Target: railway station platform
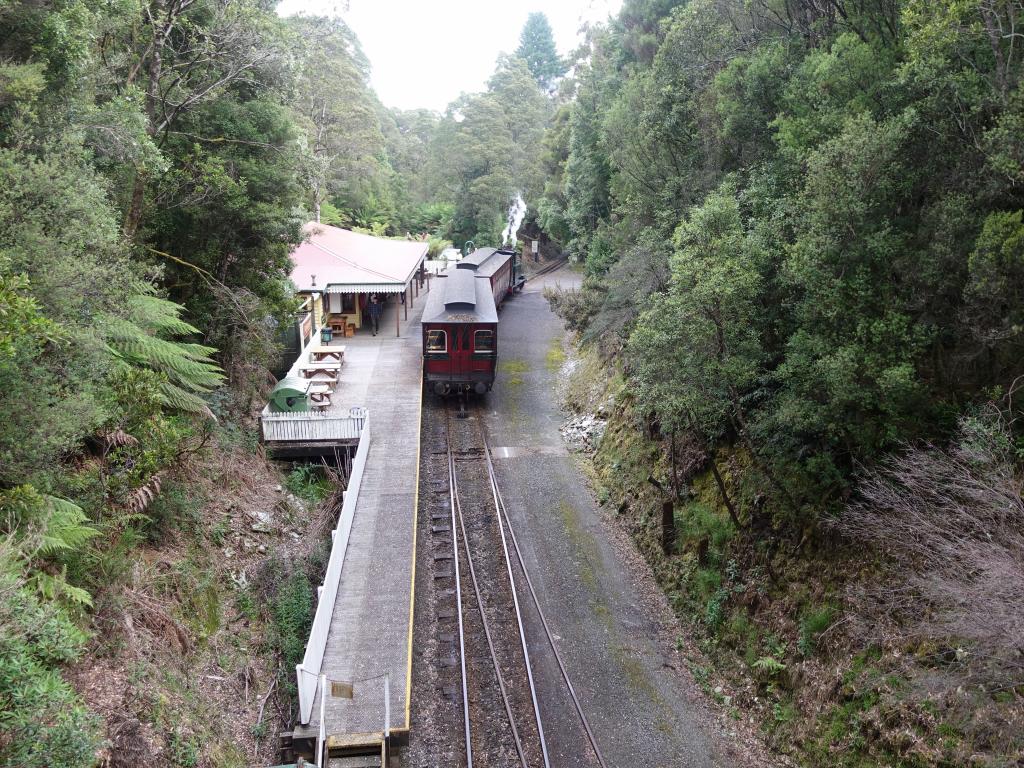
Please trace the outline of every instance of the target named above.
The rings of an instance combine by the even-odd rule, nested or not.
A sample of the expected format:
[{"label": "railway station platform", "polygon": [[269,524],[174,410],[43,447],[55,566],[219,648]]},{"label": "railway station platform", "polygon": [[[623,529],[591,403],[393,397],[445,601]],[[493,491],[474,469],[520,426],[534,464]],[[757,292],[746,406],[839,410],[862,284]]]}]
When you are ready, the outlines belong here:
[{"label": "railway station platform", "polygon": [[[296,412],[277,412],[268,404],[262,411],[260,419],[263,442],[269,452],[279,459],[306,456],[331,456],[336,448],[351,448],[357,446],[362,428],[364,410],[383,402],[377,390],[382,373],[390,363],[386,358],[395,342],[412,342],[416,348],[416,368],[419,372],[420,326],[423,304],[408,309],[393,298],[386,304],[380,325],[382,330],[375,336],[366,328],[349,337],[336,337],[326,345],[314,340],[305,347],[293,363],[284,379],[307,382],[306,375],[312,373],[308,381],[330,392],[326,407]],[[316,366],[311,358],[314,352],[323,355],[324,373],[314,373]],[[327,371],[331,365],[338,366],[337,371]],[[400,333],[398,337],[393,336],[397,325]],[[339,367],[337,355],[342,357]]]},{"label": "railway station platform", "polygon": [[[292,733],[293,744],[325,743],[332,749],[380,744],[387,709],[390,731],[397,737],[408,728],[411,663],[411,627],[421,403],[421,302],[401,324],[401,335],[364,333],[338,341],[346,347],[338,389],[338,417],[354,408],[366,410],[338,528],[332,533],[332,551],[305,657],[297,671],[300,699],[300,721]],[[389,682],[389,700],[385,706],[384,673]]]}]

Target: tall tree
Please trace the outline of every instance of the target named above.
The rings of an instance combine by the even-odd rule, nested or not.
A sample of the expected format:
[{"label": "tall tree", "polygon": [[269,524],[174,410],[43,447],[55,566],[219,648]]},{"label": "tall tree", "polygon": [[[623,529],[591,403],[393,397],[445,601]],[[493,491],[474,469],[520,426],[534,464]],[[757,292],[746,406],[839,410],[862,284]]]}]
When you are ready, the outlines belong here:
[{"label": "tall tree", "polygon": [[542,141],[551,116],[551,104],[531,78],[527,67],[520,58],[506,56],[499,59],[496,69],[488,84],[489,91],[499,102],[505,114],[505,122],[514,144],[513,161],[513,174],[517,188],[529,203],[534,203],[543,185],[541,174]]},{"label": "tall tree", "polygon": [[[849,487],[852,466],[874,459],[902,440],[941,435],[955,409],[1021,376],[1020,262],[1022,88],[1013,31],[1019,26],[1019,4],[1003,2],[933,2],[879,3],[743,2],[739,0],[628,0],[616,24],[593,32],[575,74],[565,160],[556,164],[540,209],[588,269],[577,310],[585,338],[601,338],[606,349],[671,350],[680,372],[647,358],[633,366],[635,385],[666,405],[695,390],[692,382],[724,381],[723,375],[701,376],[718,358],[697,359],[715,308],[694,310],[694,288],[658,288],[658,272],[668,265],[665,244],[687,215],[726,203],[716,190],[727,176],[732,180],[741,221],[774,258],[759,275],[766,298],[736,322],[763,328],[763,373],[734,381],[725,398],[701,390],[701,402],[741,414],[743,424],[698,425],[709,446],[742,438],[793,500],[808,510],[832,503]],[[662,300],[630,287],[628,276],[647,273]],[[680,286],[678,247],[672,286]],[[652,303],[662,314],[642,313]]]},{"label": "tall tree", "polygon": [[303,47],[297,87],[296,110],[306,134],[309,154],[308,183],[311,188],[311,206],[318,221],[321,203],[327,200],[344,211],[351,212],[365,206],[370,198],[384,193],[388,168],[383,162],[384,142],[375,99],[368,84],[369,65],[353,33],[341,20],[319,17],[292,17],[288,22],[302,40]]},{"label": "tall tree", "polygon": [[459,120],[451,137],[452,142],[447,148],[450,161],[456,175],[456,206],[455,228],[457,240],[472,239],[478,245],[490,244],[498,245],[507,207],[516,190],[514,171],[516,149],[502,104],[491,94],[468,96],[457,105]]},{"label": "tall tree", "polygon": [[519,46],[515,53],[526,62],[530,72],[541,88],[546,92],[552,92],[555,82],[568,70],[565,62],[559,57],[549,21],[543,12],[535,12],[530,14],[521,32]]}]

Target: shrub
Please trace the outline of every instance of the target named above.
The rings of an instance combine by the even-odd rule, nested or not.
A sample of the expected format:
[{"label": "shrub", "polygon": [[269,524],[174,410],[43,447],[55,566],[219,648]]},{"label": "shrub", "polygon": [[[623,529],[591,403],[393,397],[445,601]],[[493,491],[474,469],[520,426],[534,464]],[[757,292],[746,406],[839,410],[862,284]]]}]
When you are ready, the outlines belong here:
[{"label": "shrub", "polygon": [[735,527],[726,515],[720,514],[702,503],[690,503],[681,510],[681,537],[686,541],[692,543],[707,542],[707,557],[710,564],[715,565],[720,564],[728,546],[736,532]]},{"label": "shrub", "polygon": [[169,761],[176,768],[197,768],[201,755],[200,746],[193,740],[176,731],[171,734],[168,745]]},{"label": "shrub", "polygon": [[709,599],[706,604],[705,609],[704,621],[710,631],[716,631],[723,621],[725,614],[725,605],[728,600],[729,592],[726,588],[719,588]]},{"label": "shrub", "polygon": [[544,296],[549,303],[553,311],[565,321],[570,330],[580,332],[588,326],[596,311],[596,307],[590,295],[584,290],[553,289],[545,286]]},{"label": "shrub", "polygon": [[300,571],[294,571],[283,578],[271,603],[271,611],[274,627],[273,638],[284,663],[284,669],[293,669],[302,659],[312,620],[313,593],[307,577]]},{"label": "shrub", "polygon": [[296,496],[312,504],[318,503],[327,497],[332,492],[331,483],[321,466],[316,464],[301,464],[294,467],[285,480],[286,487]]},{"label": "shrub", "polygon": [[831,605],[826,605],[820,608],[808,610],[801,616],[799,624],[799,635],[797,643],[798,649],[804,657],[812,655],[815,649],[818,635],[825,631],[832,623],[835,611]]},{"label": "shrub", "polygon": [[70,685],[61,676],[58,666],[78,659],[84,648],[87,636],[78,629],[58,603],[43,603],[21,580],[10,572],[11,561],[8,552],[0,552],[0,605],[0,734],[0,764],[13,766],[50,765],[65,768],[88,768],[95,764],[94,756],[101,743],[101,728],[99,719],[85,708]]}]

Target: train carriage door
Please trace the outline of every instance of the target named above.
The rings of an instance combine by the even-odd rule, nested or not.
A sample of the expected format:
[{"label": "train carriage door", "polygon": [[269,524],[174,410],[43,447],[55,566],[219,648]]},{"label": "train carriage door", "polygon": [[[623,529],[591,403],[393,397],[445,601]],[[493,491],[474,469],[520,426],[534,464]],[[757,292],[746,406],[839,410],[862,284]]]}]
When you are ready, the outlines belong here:
[{"label": "train carriage door", "polygon": [[448,343],[450,362],[450,370],[453,381],[460,381],[465,379],[467,373],[471,370],[469,357],[470,357],[468,336],[470,335],[469,326],[462,324],[453,324],[448,326]]}]

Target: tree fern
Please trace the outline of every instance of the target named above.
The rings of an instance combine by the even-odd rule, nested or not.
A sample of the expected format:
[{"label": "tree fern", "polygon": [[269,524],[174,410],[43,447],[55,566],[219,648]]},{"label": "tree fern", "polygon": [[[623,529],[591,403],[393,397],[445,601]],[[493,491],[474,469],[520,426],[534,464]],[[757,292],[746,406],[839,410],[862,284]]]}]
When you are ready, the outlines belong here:
[{"label": "tree fern", "polygon": [[180,318],[182,307],[176,303],[150,295],[137,295],[128,300],[129,317],[108,317],[105,325],[107,345],[113,355],[127,365],[150,369],[163,375],[164,379],[160,386],[161,399],[170,408],[191,412],[200,412],[208,410],[202,395],[216,389],[223,381],[223,373],[213,360],[214,348],[199,344],[175,340],[175,338],[200,333],[197,329]]},{"label": "tree fern", "polygon": [[56,555],[62,552],[75,550],[99,532],[87,525],[88,519],[83,510],[75,504],[67,500],[52,496],[41,495],[42,510],[46,520],[38,527],[38,539],[39,545],[36,551],[37,555],[44,557]]},{"label": "tree fern", "polygon": [[88,605],[92,603],[88,592],[67,583],[64,567],[54,574],[52,565],[55,558],[78,549],[99,532],[87,524],[89,519],[80,507],[67,500],[40,493],[31,485],[21,485],[0,493],[0,530],[11,536],[15,547],[25,565],[25,581],[47,599],[62,598],[74,603]]},{"label": "tree fern", "polygon": [[66,579],[66,568],[63,568],[59,573],[55,575],[42,570],[31,571],[26,577],[26,584],[35,590],[46,600],[59,600],[59,599],[82,606],[92,606],[92,598],[87,590],[68,583]]},{"label": "tree fern", "polygon": [[166,380],[158,385],[161,398],[168,407],[178,410],[195,413],[203,411],[207,406],[206,402],[199,396],[178,386]]}]

